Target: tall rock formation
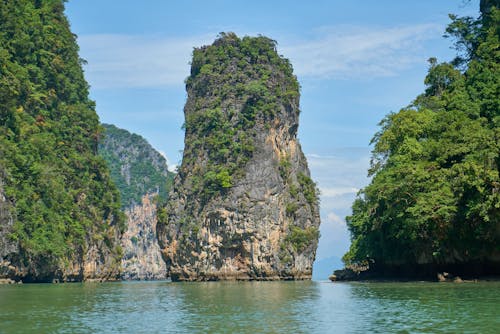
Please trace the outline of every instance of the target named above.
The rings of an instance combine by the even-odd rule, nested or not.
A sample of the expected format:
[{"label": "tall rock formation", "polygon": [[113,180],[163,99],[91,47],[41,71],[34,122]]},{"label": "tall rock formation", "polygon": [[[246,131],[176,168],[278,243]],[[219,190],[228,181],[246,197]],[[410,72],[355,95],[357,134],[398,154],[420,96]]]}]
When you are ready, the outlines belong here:
[{"label": "tall rock formation", "polygon": [[164,203],[174,174],[168,171],[166,159],[150,145],[143,137],[118,128],[114,125],[102,124],[106,131],[99,144],[99,153],[107,162],[111,172],[111,176],[121,194],[122,209],[127,217],[127,228],[122,238],[123,255],[122,262],[122,279],[166,279],[166,266],[161,256],[157,240],[156,231],[157,218],[156,214],[158,202]]},{"label": "tall rock formation", "polygon": [[230,279],[253,280],[310,279],[319,235],[319,218],[318,195],[315,183],[311,180],[306,160],[297,139],[299,112],[299,85],[288,60],[277,54],[275,41],[262,36],[238,38],[234,33],[222,33],[214,43],[194,50],[190,77],[186,81],[188,96],[185,108],[185,146],[183,160],[167,205],[159,210],[158,238],[172,280],[211,280]]},{"label": "tall rock formation", "polygon": [[77,280],[101,280],[116,279],[119,275],[122,254],[119,242],[124,225],[121,216],[118,194],[103,160],[96,155],[98,137],[101,130],[93,102],[88,98],[88,85],[84,78],[75,38],[64,15],[64,1],[19,0],[18,1],[0,1],[0,278],[28,281]]},{"label": "tall rock formation", "polygon": [[165,262],[162,258],[157,239],[156,229],[157,223],[157,199],[158,193],[148,193],[143,196],[141,204],[134,204],[124,209],[127,219],[128,226],[122,238],[122,246],[124,250],[124,255],[122,259],[122,278],[126,280],[159,280],[167,278],[167,270]]}]

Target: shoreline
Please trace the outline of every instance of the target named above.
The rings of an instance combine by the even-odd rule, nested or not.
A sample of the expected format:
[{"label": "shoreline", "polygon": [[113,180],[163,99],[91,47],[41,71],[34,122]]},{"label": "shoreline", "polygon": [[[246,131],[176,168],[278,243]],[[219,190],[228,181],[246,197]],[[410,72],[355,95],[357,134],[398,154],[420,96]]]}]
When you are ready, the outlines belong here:
[{"label": "shoreline", "polygon": [[406,279],[396,278],[379,278],[351,280],[334,280],[330,279],[323,281],[329,283],[451,283],[455,284],[470,283],[498,282],[500,282],[500,276],[488,276],[486,277],[482,277],[462,279],[456,281],[452,280],[440,281],[436,279],[424,279],[410,278]]},{"label": "shoreline", "polygon": [[440,265],[434,264],[412,264],[390,265],[384,265],[372,263],[368,264],[357,264],[349,265],[342,269],[336,270],[329,276],[329,280],[333,282],[353,282],[357,281],[376,282],[415,282],[419,281],[432,282],[451,282],[458,283],[488,281],[500,281],[500,264],[492,262],[490,263],[478,263],[444,264]]}]

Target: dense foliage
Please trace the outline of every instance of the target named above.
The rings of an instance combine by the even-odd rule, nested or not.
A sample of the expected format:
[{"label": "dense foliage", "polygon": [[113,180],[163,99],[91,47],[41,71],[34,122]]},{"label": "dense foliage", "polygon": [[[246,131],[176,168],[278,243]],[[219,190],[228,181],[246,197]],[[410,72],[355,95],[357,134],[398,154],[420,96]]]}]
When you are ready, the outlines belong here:
[{"label": "dense foliage", "polygon": [[425,81],[427,88],[411,105],[397,113],[388,115],[381,123],[381,129],[373,139],[374,148],[371,168],[369,172],[373,177],[371,184],[362,190],[353,205],[353,213],[347,220],[352,237],[352,246],[343,259],[348,263],[359,262],[369,259],[379,263],[393,264],[402,263],[461,263],[473,261],[487,261],[495,254],[499,254],[500,240],[500,111],[499,107],[500,57],[499,41],[500,29],[500,11],[494,6],[485,6],[486,1],[482,1],[482,15],[479,19],[451,17],[452,21],[447,30],[447,35],[455,39],[459,55],[450,63],[437,63],[435,58],[430,59],[430,68]]},{"label": "dense foliage", "polygon": [[134,204],[139,204],[143,195],[157,192],[161,202],[165,202],[173,179],[174,174],[168,171],[166,159],[158,152],[142,137],[110,124],[103,124],[105,132],[100,141],[99,146],[99,153],[106,161],[109,167],[112,179],[120,191],[122,207],[127,207]]},{"label": "dense foliage", "polygon": [[15,209],[16,222],[10,238],[19,242],[23,262],[43,264],[43,268],[55,268],[65,261],[80,258],[92,240],[102,240],[119,259],[120,248],[115,246],[117,226],[123,230],[118,192],[112,182],[104,160],[97,155],[97,142],[102,130],[93,103],[88,97],[88,85],[84,79],[77,45],[64,13],[63,0],[17,0],[0,2],[0,168],[5,179],[5,193]]},{"label": "dense foliage", "polygon": [[[186,142],[183,165],[189,169],[199,155],[208,152],[207,163],[202,166],[196,166],[193,188],[197,190],[206,198],[233,186],[235,179],[242,176],[242,169],[252,156],[255,149],[254,139],[256,127],[269,125],[274,118],[279,105],[289,105],[299,97],[299,85],[288,60],[278,55],[276,51],[276,42],[264,36],[239,38],[233,33],[222,33],[212,45],[194,49],[190,76],[186,81],[187,90],[193,95],[191,99],[193,105],[187,105],[185,128],[187,137],[197,139]],[[242,101],[242,106],[235,103],[231,105],[231,101]]]}]

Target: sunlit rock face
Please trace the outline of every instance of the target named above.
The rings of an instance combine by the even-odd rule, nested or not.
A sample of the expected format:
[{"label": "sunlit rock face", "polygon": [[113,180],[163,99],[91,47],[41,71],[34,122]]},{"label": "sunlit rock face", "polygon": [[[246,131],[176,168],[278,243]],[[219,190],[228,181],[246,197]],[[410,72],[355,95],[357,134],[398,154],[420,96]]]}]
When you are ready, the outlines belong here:
[{"label": "sunlit rock face", "polygon": [[166,278],[166,265],[162,258],[158,244],[156,234],[156,229],[157,219],[156,214],[157,206],[156,199],[157,193],[143,195],[142,203],[133,205],[125,210],[127,217],[127,231],[123,234],[122,241],[122,245],[124,252],[124,256],[122,260],[122,278],[128,280],[157,280]]},{"label": "sunlit rock face", "polygon": [[239,39],[234,33],[223,34],[212,44],[194,50],[190,77],[186,81],[188,97],[185,107],[185,146],[182,162],[167,204],[159,210],[158,237],[169,275],[174,281],[193,280],[285,280],[310,279],[318,241],[320,220],[316,184],[311,180],[307,163],[297,138],[299,115],[299,86],[289,61],[277,55],[275,42],[265,37]]},{"label": "sunlit rock face", "polygon": [[157,204],[166,200],[173,175],[168,169],[166,159],[148,143],[146,139],[138,135],[110,124],[102,124],[106,131],[99,144],[99,153],[106,161],[110,169],[111,176],[121,194],[122,211],[126,214],[127,228],[122,237],[121,244],[123,255],[121,262],[121,278],[128,280],[154,280],[166,278],[166,266],[161,256],[156,235],[157,213]]}]

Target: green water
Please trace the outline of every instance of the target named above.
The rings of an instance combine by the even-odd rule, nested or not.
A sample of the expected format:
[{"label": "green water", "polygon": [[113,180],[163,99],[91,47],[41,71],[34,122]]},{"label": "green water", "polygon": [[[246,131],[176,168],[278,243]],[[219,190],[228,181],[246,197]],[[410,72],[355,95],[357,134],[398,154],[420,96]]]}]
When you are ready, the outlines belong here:
[{"label": "green water", "polygon": [[318,282],[211,282],[207,283],[127,282],[123,283],[49,284],[0,285],[0,333],[500,333],[500,282],[468,283],[459,284],[447,283],[340,283]]}]

